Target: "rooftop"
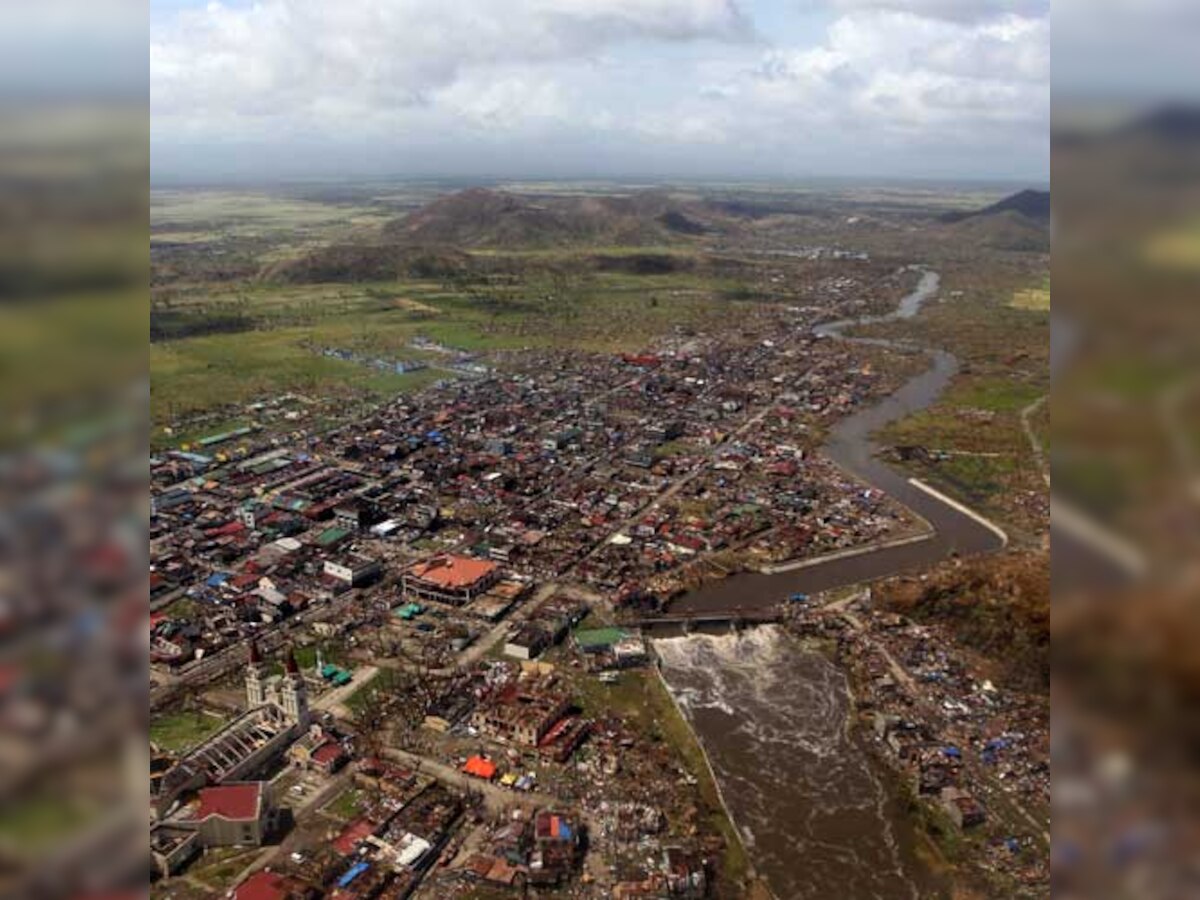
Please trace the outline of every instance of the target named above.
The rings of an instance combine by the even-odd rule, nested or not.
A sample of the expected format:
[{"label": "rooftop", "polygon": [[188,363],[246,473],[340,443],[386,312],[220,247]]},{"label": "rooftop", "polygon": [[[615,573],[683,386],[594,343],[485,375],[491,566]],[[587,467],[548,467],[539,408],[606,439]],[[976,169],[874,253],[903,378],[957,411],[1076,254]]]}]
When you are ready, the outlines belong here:
[{"label": "rooftop", "polygon": [[410,571],[413,576],[431,584],[444,588],[462,588],[472,585],[496,571],[498,567],[496,563],[469,557],[451,555],[437,557],[414,566]]},{"label": "rooftop", "polygon": [[291,893],[291,881],[277,873],[266,871],[259,871],[249,877],[234,889],[233,895],[236,900],[285,900]]},{"label": "rooftop", "polygon": [[264,786],[262,782],[244,782],[205,788],[199,792],[200,802],[191,814],[191,819],[202,820],[214,815],[233,820],[245,820],[257,818]]}]

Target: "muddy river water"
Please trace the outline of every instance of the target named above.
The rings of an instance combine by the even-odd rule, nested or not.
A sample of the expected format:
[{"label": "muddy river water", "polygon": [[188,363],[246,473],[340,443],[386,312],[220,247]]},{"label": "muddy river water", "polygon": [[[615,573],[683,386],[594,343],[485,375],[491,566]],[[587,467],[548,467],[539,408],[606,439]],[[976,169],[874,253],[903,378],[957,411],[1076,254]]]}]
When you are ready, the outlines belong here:
[{"label": "muddy river water", "polygon": [[755,866],[781,900],[794,898],[907,900],[928,895],[926,881],[907,844],[903,813],[893,806],[890,794],[847,726],[850,701],[846,677],[825,655],[805,649],[778,626],[772,625],[719,636],[698,634],[655,641],[669,688],[703,742],[731,814]]},{"label": "muddy river water", "polygon": [[[905,841],[907,830],[884,785],[849,730],[850,698],[846,676],[821,653],[807,649],[776,625],[733,634],[672,637],[655,640],[665,679],[703,743],[731,812],[757,868],[779,898],[897,899],[928,896],[930,886]],[[891,422],[928,406],[938,398],[959,366],[951,353],[929,349],[930,368],[881,401],[845,419],[833,428],[823,451],[846,470],[897,498],[932,524],[935,534],[928,540],[773,575],[747,574],[712,583],[677,600],[672,611],[770,607],[792,592],[813,592],[858,583],[942,560],[953,552],[971,553],[998,549],[1003,539],[979,521],[923,491],[878,458],[871,434]],[[855,325],[911,317],[939,290],[938,274],[923,270],[919,284],[889,316],[830,323],[816,329],[825,338],[848,340],[842,332]]]}]

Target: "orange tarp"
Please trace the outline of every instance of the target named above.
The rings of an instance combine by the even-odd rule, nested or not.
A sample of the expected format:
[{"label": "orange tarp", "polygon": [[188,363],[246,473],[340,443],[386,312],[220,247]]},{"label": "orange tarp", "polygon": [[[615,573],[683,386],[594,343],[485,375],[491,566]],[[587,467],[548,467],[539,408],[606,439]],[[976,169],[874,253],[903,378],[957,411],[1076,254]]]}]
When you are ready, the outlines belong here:
[{"label": "orange tarp", "polygon": [[463,767],[463,771],[471,775],[487,780],[491,780],[495,775],[498,767],[492,762],[480,756],[474,756],[469,758]]}]

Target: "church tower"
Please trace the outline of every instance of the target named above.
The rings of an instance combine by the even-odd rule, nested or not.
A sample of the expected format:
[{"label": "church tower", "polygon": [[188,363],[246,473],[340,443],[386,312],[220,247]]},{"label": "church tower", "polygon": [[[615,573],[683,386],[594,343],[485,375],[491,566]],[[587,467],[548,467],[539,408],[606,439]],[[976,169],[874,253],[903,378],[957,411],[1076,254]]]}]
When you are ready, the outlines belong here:
[{"label": "church tower", "polygon": [[265,694],[261,666],[262,660],[256,641],[251,640],[249,647],[249,656],[245,679],[248,708],[253,709],[263,705],[265,701]]},{"label": "church tower", "polygon": [[309,713],[307,697],[307,687],[294,655],[293,650],[289,647],[285,660],[284,667],[285,671],[281,691],[281,703],[285,715],[306,729],[309,723]]}]

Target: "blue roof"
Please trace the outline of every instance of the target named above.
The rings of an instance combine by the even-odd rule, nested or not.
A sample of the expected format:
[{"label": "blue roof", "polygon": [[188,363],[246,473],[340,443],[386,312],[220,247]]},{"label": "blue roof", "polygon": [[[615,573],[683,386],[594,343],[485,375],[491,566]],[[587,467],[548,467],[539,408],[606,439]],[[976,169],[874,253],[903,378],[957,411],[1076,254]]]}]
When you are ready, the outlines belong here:
[{"label": "blue roof", "polygon": [[230,578],[230,574],[225,572],[216,572],[209,577],[206,582],[206,585],[212,587],[218,587]]}]

